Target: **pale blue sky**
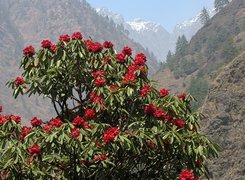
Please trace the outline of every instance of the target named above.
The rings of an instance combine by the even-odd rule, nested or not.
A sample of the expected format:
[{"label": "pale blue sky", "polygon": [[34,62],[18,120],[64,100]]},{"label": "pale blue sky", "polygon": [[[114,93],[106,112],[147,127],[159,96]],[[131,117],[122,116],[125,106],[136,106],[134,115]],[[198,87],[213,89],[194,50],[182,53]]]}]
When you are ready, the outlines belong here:
[{"label": "pale blue sky", "polygon": [[91,5],[91,6],[96,8],[99,7],[105,7],[111,9],[113,12],[118,13],[123,15],[126,21],[132,20],[136,18],[140,18],[146,20],[157,22],[161,24],[170,32],[172,31],[175,25],[184,21],[185,20],[189,19],[194,16],[201,11],[203,7],[209,8],[213,7],[214,0],[87,0]]}]

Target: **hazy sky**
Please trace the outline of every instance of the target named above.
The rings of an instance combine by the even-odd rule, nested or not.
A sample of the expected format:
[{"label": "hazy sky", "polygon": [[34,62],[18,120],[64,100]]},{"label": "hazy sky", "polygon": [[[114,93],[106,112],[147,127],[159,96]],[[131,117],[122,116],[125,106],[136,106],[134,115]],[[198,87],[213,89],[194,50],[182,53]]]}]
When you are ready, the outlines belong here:
[{"label": "hazy sky", "polygon": [[129,21],[138,18],[155,22],[162,24],[167,30],[171,32],[176,24],[183,22],[185,20],[189,19],[194,16],[201,11],[204,6],[207,8],[213,7],[214,0],[87,0],[94,8],[101,7],[105,7],[111,9],[113,12],[118,13],[123,15],[126,21]]}]

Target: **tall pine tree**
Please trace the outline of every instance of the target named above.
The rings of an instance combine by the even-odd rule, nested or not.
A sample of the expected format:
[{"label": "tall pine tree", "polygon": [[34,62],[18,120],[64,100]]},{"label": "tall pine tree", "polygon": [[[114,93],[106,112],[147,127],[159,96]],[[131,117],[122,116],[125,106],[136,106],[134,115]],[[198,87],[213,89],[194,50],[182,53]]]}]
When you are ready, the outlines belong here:
[{"label": "tall pine tree", "polygon": [[176,46],[176,50],[175,54],[178,56],[182,56],[185,55],[186,51],[187,51],[188,43],[187,39],[186,39],[185,35],[180,36],[182,37],[179,36],[177,40]]},{"label": "tall pine tree", "polygon": [[200,16],[202,24],[205,25],[207,24],[210,19],[209,13],[208,12],[206,8],[204,7],[202,11]]}]

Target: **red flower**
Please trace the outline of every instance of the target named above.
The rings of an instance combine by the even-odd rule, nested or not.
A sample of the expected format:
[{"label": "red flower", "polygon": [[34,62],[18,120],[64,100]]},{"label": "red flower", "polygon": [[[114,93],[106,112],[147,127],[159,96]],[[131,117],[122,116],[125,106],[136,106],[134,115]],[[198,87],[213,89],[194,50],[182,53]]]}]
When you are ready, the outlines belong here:
[{"label": "red flower", "polygon": [[37,119],[37,117],[34,117],[31,121],[31,125],[34,127],[40,126],[43,122],[41,119]]},{"label": "red flower", "polygon": [[29,45],[31,46],[27,46],[27,47],[23,49],[23,54],[27,56],[31,57],[35,54],[35,50],[33,46]]},{"label": "red flower", "polygon": [[101,52],[103,50],[103,46],[99,43],[97,42],[93,42],[89,40],[85,40],[84,42],[87,46],[88,50],[91,52],[98,53],[96,52]]},{"label": "red flower", "polygon": [[49,48],[53,45],[52,44],[50,40],[43,40],[41,43],[41,47],[44,48]]},{"label": "red flower", "polygon": [[58,127],[62,126],[62,121],[58,118],[54,118],[56,119],[52,119],[50,122],[50,125],[54,127]]},{"label": "red flower", "polygon": [[17,77],[15,80],[15,85],[17,86],[21,85],[25,83],[25,80],[21,77]]},{"label": "red flower", "polygon": [[99,96],[94,92],[92,92],[91,94],[90,92],[90,97],[91,101],[95,102],[93,103],[98,103],[102,101],[103,99],[103,97],[101,93]]},{"label": "red flower", "polygon": [[102,154],[100,155],[95,155],[94,157],[94,161],[105,160],[107,158],[107,154]]},{"label": "red flower", "polygon": [[62,34],[59,38],[60,41],[69,42],[70,40],[70,36],[67,34],[63,35]]},{"label": "red flower", "polygon": [[50,133],[53,128],[53,126],[48,124],[47,124],[43,126],[42,129],[44,132]]},{"label": "red flower", "polygon": [[94,118],[95,117],[95,113],[94,109],[86,109],[85,112],[85,116],[84,116],[86,120],[90,120]]},{"label": "red flower", "polygon": [[119,89],[119,87],[114,85],[110,85],[110,90],[113,91]]},{"label": "red flower", "polygon": [[145,65],[146,59],[146,57],[143,53],[139,53],[141,54],[138,54],[135,56],[134,63],[136,65],[142,66]]},{"label": "red flower", "polygon": [[115,137],[119,134],[119,129],[116,127],[112,127],[108,129],[104,132],[103,137],[103,141],[106,143],[110,143],[108,142],[114,141]]},{"label": "red flower", "polygon": [[2,116],[0,113],[0,125],[4,124],[5,122],[9,120],[10,117],[6,116]]},{"label": "red flower", "polygon": [[154,113],[154,117],[157,118],[163,118],[164,116],[164,111],[160,109],[156,110]]},{"label": "red flower", "polygon": [[123,48],[122,53],[126,55],[132,55],[132,49],[126,46],[126,47]]},{"label": "red flower", "polygon": [[128,71],[129,73],[133,73],[141,68],[139,67],[141,66],[135,65],[129,65],[128,67]]},{"label": "red flower", "polygon": [[195,179],[194,175],[191,171],[187,170],[183,170],[179,175],[179,180],[194,180]]},{"label": "red flower", "polygon": [[11,119],[15,121],[16,123],[20,123],[21,121],[21,117],[19,116],[11,116]]},{"label": "red flower", "polygon": [[159,91],[160,97],[164,97],[168,95],[169,94],[169,90],[167,89],[162,89]]},{"label": "red flower", "polygon": [[151,89],[150,85],[146,84],[148,85],[144,85],[144,86],[140,91],[142,97],[147,95],[147,93],[151,91]]},{"label": "red flower", "polygon": [[77,141],[79,138],[80,133],[79,129],[75,128],[73,128],[71,133],[69,133],[69,136],[75,138],[73,139]]},{"label": "red flower", "polygon": [[132,73],[128,73],[126,74],[125,75],[123,81],[125,83],[131,83],[135,81],[136,79],[135,75]]},{"label": "red flower", "polygon": [[105,85],[106,83],[105,79],[103,78],[97,78],[94,83],[95,85],[95,86],[99,87]]},{"label": "red flower", "polygon": [[96,78],[100,76],[104,76],[105,75],[105,71],[101,70],[99,71],[97,71],[93,73],[93,77]]},{"label": "red flower", "polygon": [[152,104],[148,104],[150,105],[146,105],[144,110],[145,112],[145,114],[149,115],[154,114],[156,110],[156,106]]},{"label": "red flower", "polygon": [[29,146],[29,154],[33,157],[35,157],[42,153],[42,152],[39,146],[34,144],[34,146],[33,144],[30,148]]},{"label": "red flower", "polygon": [[31,127],[23,126],[21,134],[19,138],[20,141],[22,141],[25,137],[32,129]]},{"label": "red flower", "polygon": [[109,42],[110,41],[105,41],[103,44],[104,47],[107,48],[112,48],[114,46],[113,43]]},{"label": "red flower", "polygon": [[51,44],[50,50],[54,53],[55,53],[57,48],[55,44],[53,44],[52,46]]},{"label": "red flower", "polygon": [[178,97],[180,99],[184,101],[187,95],[184,93],[180,94],[176,97]]},{"label": "red flower", "polygon": [[102,143],[101,142],[97,142],[97,146],[102,147]]},{"label": "red flower", "polygon": [[125,56],[125,54],[121,53],[119,54],[117,54],[116,57],[118,63],[124,63],[126,61]]},{"label": "red flower", "polygon": [[0,106],[0,114],[2,111],[2,106]]},{"label": "red flower", "polygon": [[163,118],[163,120],[167,121],[171,121],[173,119],[172,116],[168,115],[164,115]]},{"label": "red flower", "polygon": [[77,128],[83,127],[85,122],[85,120],[79,116],[77,116],[72,122],[73,125]]},{"label": "red flower", "polygon": [[74,32],[72,36],[72,40],[81,39],[83,38],[83,35],[79,32]]},{"label": "red flower", "polygon": [[174,126],[175,125],[180,129],[184,127],[184,120],[180,119],[177,119],[173,121]]}]

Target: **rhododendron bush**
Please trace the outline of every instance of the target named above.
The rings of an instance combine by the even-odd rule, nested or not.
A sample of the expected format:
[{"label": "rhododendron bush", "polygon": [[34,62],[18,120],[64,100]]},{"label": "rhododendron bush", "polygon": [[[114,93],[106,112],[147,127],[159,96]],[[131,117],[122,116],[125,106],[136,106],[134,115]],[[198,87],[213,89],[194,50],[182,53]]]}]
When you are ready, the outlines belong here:
[{"label": "rhododendron bush", "polygon": [[54,117],[49,121],[44,121],[37,117],[30,119],[31,127],[21,125],[21,118],[13,115],[0,114],[0,172],[3,179],[12,178],[36,179],[41,178],[74,179],[78,178],[105,179],[137,179],[141,178],[180,179],[193,179],[207,173],[206,164],[208,158],[217,155],[216,145],[199,132],[199,123],[200,113],[191,111],[190,102],[194,99],[191,95],[181,94],[177,96],[173,95],[166,89],[157,91],[152,83],[147,77],[148,68],[146,64],[147,58],[142,52],[133,56],[131,48],[125,46],[121,52],[115,52],[113,43],[107,41],[101,44],[90,39],[84,40],[81,33],[75,32],[70,39],[69,35],[61,35],[57,44],[47,40],[42,41],[40,50],[36,50],[30,45],[23,50],[23,57],[21,61],[22,75],[14,80],[8,82],[9,86],[14,89],[13,94],[16,98],[19,94],[25,94],[29,96],[36,94],[49,98],[53,104],[58,117]]}]

